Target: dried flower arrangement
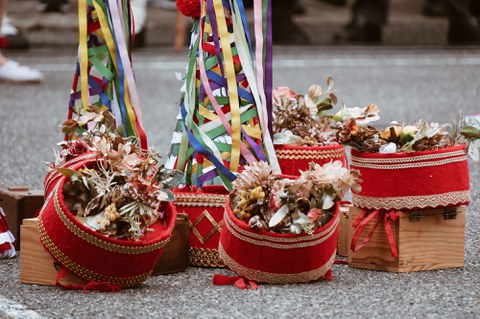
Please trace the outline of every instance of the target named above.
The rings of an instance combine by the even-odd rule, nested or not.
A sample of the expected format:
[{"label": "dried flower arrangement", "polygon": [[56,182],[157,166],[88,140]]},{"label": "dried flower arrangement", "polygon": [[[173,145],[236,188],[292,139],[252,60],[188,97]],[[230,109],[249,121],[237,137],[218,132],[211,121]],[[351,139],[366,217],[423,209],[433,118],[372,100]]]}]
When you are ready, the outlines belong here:
[{"label": "dried flower arrangement", "polygon": [[327,88],[325,91],[318,85],[312,85],[309,89],[306,95],[299,94],[287,87],[282,87],[276,88],[273,92],[273,123],[274,143],[278,145],[293,145],[320,146],[337,144],[335,131],[331,129],[331,118],[322,112],[332,109],[337,102],[337,98],[333,89],[334,81],[330,76],[327,80]]},{"label": "dried flower arrangement", "polygon": [[[77,220],[93,230],[111,238],[133,240],[138,240],[149,231],[149,227],[159,219],[163,218],[161,208],[163,202],[175,200],[169,189],[178,185],[183,177],[183,173],[173,170],[168,170],[158,165],[160,157],[159,153],[152,148],[147,151],[140,148],[136,137],[124,137],[120,134],[122,127],[116,127],[115,117],[107,111],[102,111],[94,106],[89,106],[87,114],[68,120],[61,125],[63,132],[67,135],[67,140],[58,144],[62,149],[56,156],[56,162],[49,164],[51,169],[55,170],[69,178],[69,182],[65,184],[63,189],[64,201],[70,211],[75,215]],[[78,170],[62,167],[62,163],[72,158],[77,157],[88,152],[95,154],[96,164],[92,167],[85,167]],[[72,136],[77,136],[76,140],[71,140]]]},{"label": "dried flower arrangement", "polygon": [[480,137],[480,121],[474,118],[465,119],[462,115],[459,120],[452,120],[452,124],[445,124],[431,123],[421,120],[412,125],[407,125],[392,121],[391,125],[382,130],[367,124],[378,119],[378,107],[375,105],[370,105],[362,110],[345,108],[334,116],[337,124],[337,139],[341,144],[348,145],[359,151],[372,152],[377,152],[387,154],[399,152],[406,152],[436,150],[454,146],[465,143],[469,146],[469,153],[474,160],[478,161],[478,145]]},{"label": "dried flower arrangement", "polygon": [[298,234],[303,233],[312,234],[317,228],[326,224],[330,219],[335,207],[335,203],[339,201],[350,187],[359,190],[359,175],[357,171],[350,171],[343,167],[341,161],[334,161],[321,166],[311,162],[309,170],[301,172],[299,178],[291,178],[273,175],[271,167],[266,162],[259,162],[246,168],[234,182],[234,192],[230,195],[231,206],[236,217],[250,225],[254,229],[262,229],[273,232]]}]

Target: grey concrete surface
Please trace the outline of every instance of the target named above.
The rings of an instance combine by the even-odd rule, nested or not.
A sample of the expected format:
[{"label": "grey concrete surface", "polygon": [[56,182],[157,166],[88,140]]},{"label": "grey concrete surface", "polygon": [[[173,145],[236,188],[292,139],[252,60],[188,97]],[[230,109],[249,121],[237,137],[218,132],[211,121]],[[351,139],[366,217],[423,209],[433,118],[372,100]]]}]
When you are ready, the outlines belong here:
[{"label": "grey concrete surface", "polygon": [[[472,202],[467,211],[465,268],[401,274],[352,269],[345,265],[334,265],[335,281],[296,285],[261,285],[257,291],[242,291],[234,287],[217,287],[212,284],[213,274],[229,274],[228,270],[192,268],[183,273],[151,278],[138,288],[113,293],[66,291],[59,288],[19,284],[19,258],[0,261],[0,318],[302,318],[480,318],[480,166],[471,164]],[[479,100],[480,49],[419,48],[409,49],[398,47],[312,47],[276,47],[274,63],[274,81],[276,86],[288,85],[301,93],[314,83],[323,84],[328,76],[334,76],[339,99],[352,107],[376,103],[381,107],[381,126],[392,120],[411,122],[421,118],[432,121],[447,122],[460,111],[469,114],[480,113]],[[11,57],[45,71],[46,79],[41,85],[15,85],[0,82],[0,187],[23,185],[40,188],[46,171],[43,162],[53,159],[52,149],[62,137],[57,127],[66,117],[68,95],[72,81],[76,52],[72,46],[61,50],[37,49],[21,53],[11,53]],[[147,49],[133,55],[145,127],[151,143],[166,155],[178,108],[176,104],[181,84],[175,80],[175,72],[183,72],[187,53],[175,54],[167,47]]]}]

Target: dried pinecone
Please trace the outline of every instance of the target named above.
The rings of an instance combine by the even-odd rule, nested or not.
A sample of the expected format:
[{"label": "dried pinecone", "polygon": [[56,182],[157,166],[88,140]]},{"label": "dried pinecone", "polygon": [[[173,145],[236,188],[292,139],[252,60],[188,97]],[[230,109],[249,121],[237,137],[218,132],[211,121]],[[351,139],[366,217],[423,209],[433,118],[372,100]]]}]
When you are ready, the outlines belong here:
[{"label": "dried pinecone", "polygon": [[373,152],[379,150],[380,146],[386,144],[386,141],[379,137],[379,131],[375,127],[369,126],[358,126],[354,119],[349,119],[344,122],[342,127],[338,130],[337,134],[337,138],[339,143],[349,145],[353,147],[358,150],[365,151]]},{"label": "dried pinecone", "polygon": [[433,150],[440,149],[452,146],[453,142],[452,138],[450,136],[443,134],[437,134],[429,138],[425,137],[417,141],[413,144],[413,150],[418,151]]}]

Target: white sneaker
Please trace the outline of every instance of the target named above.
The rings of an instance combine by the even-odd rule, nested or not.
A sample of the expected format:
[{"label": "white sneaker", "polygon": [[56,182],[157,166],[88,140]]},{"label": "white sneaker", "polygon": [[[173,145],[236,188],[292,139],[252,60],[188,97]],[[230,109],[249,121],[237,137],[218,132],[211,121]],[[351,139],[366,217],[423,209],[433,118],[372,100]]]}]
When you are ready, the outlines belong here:
[{"label": "white sneaker", "polygon": [[0,66],[0,81],[21,82],[41,82],[43,79],[43,74],[39,71],[35,69],[29,68],[31,67],[21,65],[14,61],[8,60],[4,65]]}]

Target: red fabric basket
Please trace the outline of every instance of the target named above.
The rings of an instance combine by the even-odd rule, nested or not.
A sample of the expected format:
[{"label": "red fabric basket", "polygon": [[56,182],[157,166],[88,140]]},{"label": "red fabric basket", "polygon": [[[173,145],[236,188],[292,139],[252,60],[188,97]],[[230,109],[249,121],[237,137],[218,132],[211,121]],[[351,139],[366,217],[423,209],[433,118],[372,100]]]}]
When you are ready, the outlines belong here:
[{"label": "red fabric basket", "polygon": [[309,167],[309,163],[312,162],[322,165],[333,160],[342,160],[343,166],[347,167],[347,161],[345,147],[339,144],[323,146],[305,146],[283,145],[274,145],[276,153],[282,174],[288,175],[299,176],[301,171],[306,171]]},{"label": "red fabric basket", "polygon": [[325,226],[316,230],[313,235],[303,234],[298,235],[292,234],[281,234],[260,230],[254,230],[234,215],[228,199],[226,206],[226,210],[224,218],[224,227],[221,234],[219,249],[220,256],[228,267],[239,275],[253,281],[275,284],[286,284],[306,282],[317,280],[329,272],[335,259],[337,245],[339,216],[339,204],[337,204],[334,215]]},{"label": "red fabric basket", "polygon": [[352,202],[359,207],[369,209],[404,210],[466,205],[470,202],[469,187],[469,174],[467,157],[464,144],[453,147],[430,151],[408,152],[401,152],[393,154],[386,154],[362,152],[351,149],[351,169],[356,169],[361,172],[362,188],[360,192],[352,194]]},{"label": "red fabric basket", "polygon": [[[87,163],[96,161],[96,154],[92,152],[88,152],[72,158],[56,166],[57,167],[67,168],[74,169],[79,169]],[[44,180],[45,193],[45,197],[47,197],[53,189],[58,181],[63,175],[55,170],[51,170],[46,176]]]},{"label": "red fabric basket", "polygon": [[[68,211],[64,203],[62,189],[68,178],[61,176],[54,187],[50,187],[51,192],[40,214],[37,229],[41,242],[53,257],[67,269],[82,278],[95,283],[104,283],[119,288],[124,288],[138,285],[147,279],[150,275],[172,233],[176,218],[176,211],[172,203],[165,203],[164,212],[164,219],[158,221],[150,227],[154,230],[148,233],[139,241],[120,240],[107,237],[94,231],[77,221],[72,213]],[[92,162],[83,162],[82,165],[92,166]]]},{"label": "red fabric basket", "polygon": [[189,263],[194,266],[211,267],[223,267],[225,263],[219,258],[218,251],[218,245],[220,237],[220,233],[223,226],[223,216],[228,195],[228,192],[224,186],[216,185],[205,186],[200,190],[178,189],[174,191],[175,197],[175,207],[178,212],[188,214],[190,227],[189,246]]}]

